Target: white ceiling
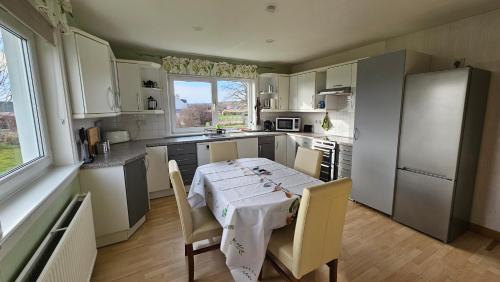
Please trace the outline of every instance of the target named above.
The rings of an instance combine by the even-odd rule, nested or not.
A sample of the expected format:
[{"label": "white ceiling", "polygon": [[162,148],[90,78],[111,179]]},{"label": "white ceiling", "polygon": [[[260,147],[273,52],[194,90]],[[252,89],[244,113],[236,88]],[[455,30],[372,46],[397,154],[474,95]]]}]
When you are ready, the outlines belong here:
[{"label": "white ceiling", "polygon": [[[128,45],[142,48],[264,62],[287,63],[297,63],[349,48],[438,25],[500,8],[500,1],[496,0],[276,0],[272,1],[258,0],[151,0],[145,1],[129,0],[72,0],[75,19],[82,29],[108,40],[113,44]],[[276,12],[268,13],[265,9],[268,4],[276,4]],[[266,43],[266,39],[274,39],[273,44]],[[202,27],[202,31],[195,31],[193,27]]]}]

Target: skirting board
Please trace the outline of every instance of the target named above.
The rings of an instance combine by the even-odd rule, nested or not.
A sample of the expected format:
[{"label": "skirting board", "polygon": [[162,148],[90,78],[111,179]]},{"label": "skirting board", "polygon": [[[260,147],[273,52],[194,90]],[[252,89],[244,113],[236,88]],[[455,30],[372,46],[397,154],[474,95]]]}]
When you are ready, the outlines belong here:
[{"label": "skirting board", "polygon": [[474,231],[472,232],[478,233],[484,236],[492,238],[498,241],[500,241],[500,232],[472,223],[469,223],[469,230]]},{"label": "skirting board", "polygon": [[151,192],[149,193],[149,197],[150,199],[154,199],[164,197],[170,196],[174,194],[174,193],[173,189],[165,189],[163,190]]},{"label": "skirting board", "polygon": [[128,240],[137,230],[145,221],[146,217],[144,215],[136,224],[129,229],[101,236],[96,238],[96,244],[98,248],[113,244],[124,241]]}]

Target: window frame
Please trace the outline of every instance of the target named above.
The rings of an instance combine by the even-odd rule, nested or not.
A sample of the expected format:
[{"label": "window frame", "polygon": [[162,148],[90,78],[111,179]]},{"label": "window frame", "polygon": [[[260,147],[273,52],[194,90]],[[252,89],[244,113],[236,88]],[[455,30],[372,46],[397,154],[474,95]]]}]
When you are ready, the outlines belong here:
[{"label": "window frame", "polygon": [[36,43],[36,35],[27,27],[5,11],[0,10],[0,26],[26,40],[26,44],[27,50],[23,50],[26,55],[27,68],[29,68],[31,79],[28,83],[31,90],[31,98],[35,103],[32,107],[35,125],[39,148],[41,148],[42,156],[20,165],[7,172],[5,175],[0,176],[0,201],[21,190],[40,176],[41,176],[52,163],[52,156],[48,139],[46,117],[44,109],[44,102],[39,73]]},{"label": "window frame", "polygon": [[177,74],[175,75],[168,75],[168,89],[170,117],[171,130],[172,134],[201,133],[204,131],[205,127],[196,127],[180,128],[176,127],[176,115],[175,100],[174,81],[179,80],[189,82],[207,82],[211,84],[212,104],[211,108],[212,114],[212,128],[218,123],[216,109],[219,102],[218,99],[218,89],[217,81],[243,81],[247,82],[249,86],[248,92],[248,99],[247,103],[248,111],[248,115],[247,128],[250,128],[253,123],[253,94],[255,86],[255,80],[241,78],[197,76]]}]

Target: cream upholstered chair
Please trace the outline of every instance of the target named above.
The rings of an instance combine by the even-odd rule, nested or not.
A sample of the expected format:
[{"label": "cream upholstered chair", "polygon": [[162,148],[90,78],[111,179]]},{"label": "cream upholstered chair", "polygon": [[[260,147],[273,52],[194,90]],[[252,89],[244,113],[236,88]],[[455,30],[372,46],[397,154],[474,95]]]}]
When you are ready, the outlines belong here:
[{"label": "cream upholstered chair", "polygon": [[237,144],[236,141],[222,141],[220,142],[211,142],[209,145],[210,158],[210,162],[217,162],[230,160],[234,160],[238,158]]},{"label": "cream upholstered chair", "polygon": [[273,231],[268,247],[267,256],[275,267],[290,280],[299,281],[306,274],[326,264],[330,267],[330,281],[336,281],[337,275],[337,264],[341,247],[341,242],[348,199],[352,184],[350,179],[345,178],[309,188],[304,189],[295,226],[292,225]]},{"label": "cream upholstered chair", "polygon": [[180,217],[185,245],[185,254],[188,267],[189,282],[194,280],[194,255],[196,255],[211,250],[219,248],[220,244],[215,245],[195,250],[193,250],[193,243],[199,241],[216,237],[222,235],[222,228],[211,212],[206,206],[198,208],[192,208],[188,203],[184,184],[177,164],[175,160],[171,160],[169,163],[169,170],[170,178],[174,191]]},{"label": "cream upholstered chair", "polygon": [[303,147],[299,147],[297,151],[294,165],[294,169],[309,175],[316,178],[319,178],[322,158],[322,152],[317,150],[310,149]]}]

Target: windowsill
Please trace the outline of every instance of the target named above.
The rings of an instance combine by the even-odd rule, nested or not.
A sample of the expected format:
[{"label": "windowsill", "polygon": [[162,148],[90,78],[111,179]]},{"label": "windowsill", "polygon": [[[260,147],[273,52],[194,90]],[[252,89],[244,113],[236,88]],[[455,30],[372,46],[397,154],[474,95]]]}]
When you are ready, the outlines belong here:
[{"label": "windowsill", "polygon": [[24,188],[0,203],[0,221],[3,234],[0,237],[0,259],[9,249],[7,245],[11,246],[23,235],[22,231],[26,229],[39,218],[40,213],[36,213],[46,204],[50,202],[51,198],[57,198],[57,192],[63,187],[67,185],[77,176],[80,164],[74,165],[53,167],[49,167],[46,173]]}]

